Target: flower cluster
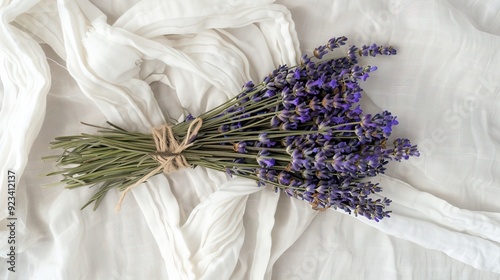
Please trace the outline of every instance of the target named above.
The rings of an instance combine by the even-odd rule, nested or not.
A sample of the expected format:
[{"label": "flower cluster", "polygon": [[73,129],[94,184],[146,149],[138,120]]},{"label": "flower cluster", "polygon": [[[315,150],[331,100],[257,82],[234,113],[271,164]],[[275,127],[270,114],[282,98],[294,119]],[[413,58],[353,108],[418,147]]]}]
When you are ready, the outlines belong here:
[{"label": "flower cluster", "polygon": [[[131,187],[139,184],[151,176],[161,172],[163,164],[181,156],[183,165],[200,166],[255,180],[259,186],[269,186],[290,196],[309,202],[314,209],[321,210],[331,207],[378,221],[390,215],[386,208],[390,203],[390,199],[375,199],[370,196],[383,190],[379,185],[371,183],[367,178],[384,172],[386,164],[391,160],[398,161],[419,155],[418,148],[407,139],[389,140],[393,127],[398,124],[397,118],[387,111],[374,114],[364,113],[360,105],[363,90],[358,83],[367,79],[377,67],[359,65],[358,59],[365,56],[396,55],[395,49],[374,44],[360,47],[346,45],[347,37],[331,38],[326,44],[316,48],[311,56],[304,55],[297,66],[281,65],[257,84],[249,80],[234,98],[195,118],[188,116],[185,121],[164,127],[162,131],[168,135],[168,146],[178,140],[183,148],[175,151],[165,151],[158,147],[158,139],[149,134],[134,133],[115,126],[100,131],[102,135],[84,135],[58,137],[51,147],[65,149],[61,156],[48,157],[56,160],[65,169],[51,174],[63,174],[67,189],[89,185],[99,185],[97,192],[84,207],[93,202],[96,208],[108,190],[116,188],[126,193]],[[332,57],[330,53],[344,50],[344,56]],[[172,158],[159,163],[158,159],[165,155]]]},{"label": "flower cluster", "polygon": [[[389,160],[400,160],[419,155],[417,148],[407,139],[396,139],[390,147],[388,139],[394,126],[398,124],[397,118],[387,111],[375,114],[364,114],[359,104],[363,91],[359,84],[360,80],[366,80],[376,67],[358,65],[358,58],[363,56],[396,55],[395,49],[374,44],[359,48],[349,45],[346,56],[330,59],[323,59],[329,52],[346,44],[347,37],[331,38],[327,44],[316,48],[312,56],[303,55],[299,65],[291,67],[283,65],[274,70],[260,83],[256,85],[251,81],[244,85],[241,93],[223,107],[213,110],[205,115],[203,132],[193,141],[197,150],[211,151],[209,155],[203,156],[198,161],[208,160],[212,166],[231,174],[257,179],[258,185],[270,185],[290,196],[307,201],[316,209],[337,208],[378,221],[390,213],[384,209],[390,202],[388,198],[373,200],[369,195],[382,191],[378,185],[361,179],[383,173]],[[195,149],[187,149],[186,156],[194,161]]]}]

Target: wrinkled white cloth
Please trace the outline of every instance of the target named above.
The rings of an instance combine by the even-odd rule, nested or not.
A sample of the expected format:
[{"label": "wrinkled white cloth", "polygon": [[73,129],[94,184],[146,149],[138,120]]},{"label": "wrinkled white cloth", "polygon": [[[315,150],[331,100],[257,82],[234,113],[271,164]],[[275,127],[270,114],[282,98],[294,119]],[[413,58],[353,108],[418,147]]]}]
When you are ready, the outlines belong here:
[{"label": "wrinkled white cloth", "polygon": [[[499,279],[500,273],[500,158],[496,153],[500,137],[498,120],[500,85],[497,78],[500,73],[500,23],[495,3],[481,0],[471,4],[449,1],[317,1],[310,3],[295,0],[223,1],[174,1],[146,0],[138,1],[28,0],[0,2],[0,55],[1,99],[0,124],[1,179],[0,232],[1,277],[5,279],[446,279]],[[78,122],[102,124],[107,120],[128,129],[145,132],[167,121],[183,119],[187,112],[198,115],[235,95],[247,80],[259,80],[280,64],[294,65],[303,51],[308,53],[331,37],[345,35],[355,44],[390,44],[398,48],[398,56],[363,60],[379,68],[366,83],[363,104],[366,110],[389,110],[399,117],[394,135],[411,139],[420,146],[422,157],[390,166],[385,175],[374,178],[384,189],[383,195],[392,199],[392,217],[377,223],[331,211],[317,213],[306,203],[279,195],[252,182],[198,167],[153,177],[126,197],[120,213],[113,210],[119,194],[111,191],[97,211],[79,209],[93,193],[93,189],[40,188],[55,179],[39,176],[54,169],[39,158],[52,152],[46,148],[53,137],[92,131]],[[8,241],[7,170],[16,171],[16,273],[7,271]]]}]

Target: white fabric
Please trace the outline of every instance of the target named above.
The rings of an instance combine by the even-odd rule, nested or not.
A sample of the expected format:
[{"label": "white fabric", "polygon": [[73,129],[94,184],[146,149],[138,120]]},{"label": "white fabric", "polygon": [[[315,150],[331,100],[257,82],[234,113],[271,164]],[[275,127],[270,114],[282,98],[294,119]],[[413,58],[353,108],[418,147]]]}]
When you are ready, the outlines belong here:
[{"label": "white fabric", "polygon": [[[9,272],[6,258],[0,262],[1,279],[461,279],[500,279],[500,156],[496,153],[500,139],[500,124],[498,120],[500,84],[500,26],[498,4],[493,1],[371,1],[235,1],[153,1],[54,1],[0,1],[1,25],[0,150],[1,154],[0,255],[5,258],[9,250],[7,220],[7,170],[16,171],[16,273]],[[119,214],[113,209],[119,194],[111,191],[97,211],[78,210],[94,192],[88,189],[40,188],[56,179],[39,176],[53,170],[53,166],[40,160],[42,156],[55,153],[46,148],[55,136],[94,131],[78,122],[101,124],[108,120],[126,128],[143,132],[170,119],[182,119],[187,112],[197,115],[232,97],[249,78],[258,81],[279,64],[295,64],[302,52],[309,52],[331,37],[345,35],[355,44],[390,44],[398,48],[398,56],[362,60],[379,68],[364,85],[366,92],[363,103],[366,110],[387,109],[399,117],[394,137],[407,137],[420,145],[422,156],[400,164],[391,164],[385,175],[374,179],[384,187],[383,195],[392,199],[392,217],[377,223],[331,211],[317,213],[306,203],[281,196],[241,178],[228,179],[225,174],[199,168],[154,177],[126,198]]]}]

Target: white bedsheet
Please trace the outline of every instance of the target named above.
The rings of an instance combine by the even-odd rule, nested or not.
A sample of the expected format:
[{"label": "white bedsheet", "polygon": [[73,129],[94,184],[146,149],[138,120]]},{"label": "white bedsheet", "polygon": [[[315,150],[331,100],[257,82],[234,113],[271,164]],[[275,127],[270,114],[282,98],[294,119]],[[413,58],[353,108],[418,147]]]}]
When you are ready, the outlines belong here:
[{"label": "white bedsheet", "polygon": [[[0,278],[5,279],[500,279],[500,156],[497,152],[500,141],[500,5],[498,1],[391,0],[315,1],[281,0],[238,1],[150,0],[134,1],[0,0],[0,109],[1,200],[0,205]],[[392,199],[392,218],[376,223],[334,211],[314,212],[307,203],[278,195],[250,181],[199,168],[154,177],[127,196],[120,212],[113,210],[119,194],[111,191],[97,211],[79,209],[93,193],[93,189],[40,188],[56,179],[39,176],[55,168],[39,158],[50,153],[47,145],[55,136],[94,131],[79,122],[102,124],[107,120],[131,130],[146,131],[171,119],[180,119],[188,112],[197,115],[234,96],[248,79],[259,80],[280,64],[294,65],[301,54],[341,34],[360,45],[374,42],[397,47],[398,56],[362,59],[379,68],[365,84],[364,107],[368,110],[387,109],[399,117],[394,137],[407,137],[420,146],[421,156],[399,164],[390,164],[386,174],[375,179],[384,189],[383,195]],[[10,235],[7,205],[8,170],[16,172],[16,272],[9,272]]]}]

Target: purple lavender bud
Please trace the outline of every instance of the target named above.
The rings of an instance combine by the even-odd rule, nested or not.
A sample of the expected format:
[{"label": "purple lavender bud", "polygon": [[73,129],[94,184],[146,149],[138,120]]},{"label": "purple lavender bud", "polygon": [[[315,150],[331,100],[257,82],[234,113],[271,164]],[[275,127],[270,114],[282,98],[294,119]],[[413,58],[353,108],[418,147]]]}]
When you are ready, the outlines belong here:
[{"label": "purple lavender bud", "polygon": [[258,163],[261,167],[266,168],[270,168],[274,166],[275,164],[275,159],[270,156],[270,152],[267,150],[260,150],[256,157],[257,164]]},{"label": "purple lavender bud", "polygon": [[372,168],[376,169],[377,168],[383,163],[381,155],[368,155],[370,156],[366,156],[366,157],[364,160],[369,167]]},{"label": "purple lavender bud", "polygon": [[318,130],[322,131],[327,130],[330,126],[331,122],[332,121],[327,119],[322,122],[318,124]]},{"label": "purple lavender bud", "polygon": [[294,158],[290,163],[290,169],[294,171],[298,171],[306,169],[307,170],[310,164],[309,163],[306,159],[302,158]]},{"label": "purple lavender bud", "polygon": [[301,97],[307,97],[308,95],[302,82],[296,82],[298,83],[294,84],[293,90],[293,94],[296,96]]},{"label": "purple lavender bud", "polygon": [[257,170],[256,168],[256,173],[258,178],[261,179],[267,180],[265,179],[267,179],[267,175],[268,169],[262,168],[258,168]]},{"label": "purple lavender bud", "polygon": [[295,193],[293,189],[288,189],[288,188],[284,190],[284,193],[290,197],[295,197]]},{"label": "purple lavender bud", "polygon": [[350,46],[349,47],[347,55],[349,59],[353,61],[353,63],[356,63],[357,59],[357,55],[358,49],[356,46],[352,45]]},{"label": "purple lavender bud", "polygon": [[301,195],[301,199],[310,203],[314,201],[314,192],[303,192]]},{"label": "purple lavender bud", "polygon": [[328,83],[329,86],[333,89],[337,88],[338,87],[338,83],[336,79],[331,79]]},{"label": "purple lavender bud", "polygon": [[351,104],[359,102],[361,98],[362,97],[360,92],[350,92],[350,93],[345,95],[344,98],[344,99],[347,103],[351,103]]},{"label": "purple lavender bud", "polygon": [[247,143],[243,141],[241,142],[236,143],[233,145],[233,149],[235,152],[242,153],[247,153],[246,146],[247,148]]},{"label": "purple lavender bud", "polygon": [[[316,178],[316,175],[314,171],[312,170],[304,169],[300,171],[300,173],[302,177],[303,178],[307,180],[309,179],[313,179]],[[300,170],[295,170],[298,171]]]},{"label": "purple lavender bud", "polygon": [[275,78],[274,80],[275,86],[276,87],[279,89],[283,88],[283,87],[287,86],[287,84],[286,77],[287,73],[279,73]]},{"label": "purple lavender bud", "polygon": [[277,116],[274,116],[271,118],[270,125],[273,129],[274,128],[278,127],[282,122]]},{"label": "purple lavender bud", "polygon": [[320,73],[326,77],[332,77],[330,76],[334,73],[334,69],[331,61],[327,61],[319,63],[317,69],[318,73]]},{"label": "purple lavender bud", "polygon": [[287,136],[283,138],[281,142],[282,146],[286,146],[287,147],[292,145],[292,143],[293,145],[296,139],[296,136]]},{"label": "purple lavender bud", "polygon": [[335,37],[330,39],[327,44],[327,47],[331,50],[332,50],[339,47],[339,46],[344,45],[347,40],[347,38],[343,36],[341,37],[335,38]]},{"label": "purple lavender bud", "polygon": [[393,142],[394,146],[394,148],[388,151],[390,151],[390,152],[393,160],[400,161],[403,159],[407,160],[411,156],[419,156],[420,154],[418,150],[416,145],[411,145],[411,144],[410,140],[398,138]]},{"label": "purple lavender bud", "polygon": [[273,182],[277,179],[277,173],[279,172],[275,171],[277,170],[272,169],[268,170],[266,175],[266,179]]},{"label": "purple lavender bud", "polygon": [[396,49],[392,48],[394,47],[388,46],[390,47],[386,47],[382,48],[381,53],[385,55],[396,55],[397,53]]},{"label": "purple lavender bud", "polygon": [[318,124],[323,122],[326,119],[328,119],[328,116],[325,117],[325,114],[320,114],[316,116],[313,119],[314,124]]},{"label": "purple lavender bud", "polygon": [[331,176],[331,174],[330,173],[319,170],[317,170],[316,173],[316,177],[322,180],[326,180],[330,178]]},{"label": "purple lavender bud", "polygon": [[285,109],[278,112],[277,113],[276,117],[282,122],[288,122],[290,118],[291,117],[295,114],[293,113],[295,112],[288,110]]},{"label": "purple lavender bud", "polygon": [[324,96],[321,102],[321,104],[325,109],[329,110],[334,107],[333,102],[334,104],[334,95],[328,94]]},{"label": "purple lavender bud", "polygon": [[370,182],[362,182],[355,184],[355,188],[359,190],[360,191],[360,195],[367,196],[371,194],[376,193],[381,191],[381,189],[378,185],[378,183],[376,184],[374,184]]},{"label": "purple lavender bud", "polygon": [[307,72],[304,69],[300,68],[295,68],[297,69],[293,70],[293,78],[295,78],[297,80],[302,79],[300,78],[305,77]]},{"label": "purple lavender bud", "polygon": [[[329,119],[332,125],[339,125],[347,122],[347,121],[344,115],[337,115],[333,114]],[[339,129],[346,129],[346,126],[342,126],[344,127],[340,127]]]},{"label": "purple lavender bud", "polygon": [[363,56],[367,56],[369,55],[374,57],[378,55],[394,55],[396,54],[396,50],[392,47],[391,46],[387,47],[379,46],[375,44],[373,44],[369,46],[364,46],[358,51],[358,55]]},{"label": "purple lavender bud", "polygon": [[305,65],[305,69],[307,70],[307,74],[314,77],[314,76],[316,73],[317,68],[317,64],[315,62],[311,61],[310,61],[306,64]]},{"label": "purple lavender bud", "polygon": [[308,55],[304,54],[300,59],[300,65],[304,66],[311,62],[310,57]]},{"label": "purple lavender bud", "polygon": [[235,158],[233,161],[234,163],[245,164],[246,162],[244,158]]},{"label": "purple lavender bud", "polygon": [[304,181],[295,177],[292,177],[291,181],[290,182],[289,186],[296,187],[298,187],[304,184]]},{"label": "purple lavender bud", "polygon": [[243,127],[242,126],[241,122],[234,122],[236,123],[231,123],[230,126],[230,130],[241,130],[239,129]]},{"label": "purple lavender bud", "polygon": [[289,87],[285,87],[281,89],[280,94],[282,99],[293,98],[292,92],[290,88]]},{"label": "purple lavender bud", "polygon": [[258,139],[259,143],[263,144],[265,146],[269,147],[275,145],[275,142],[268,138],[268,133],[266,132],[264,132],[259,134]]},{"label": "purple lavender bud", "polygon": [[374,132],[376,131],[372,128],[368,127],[363,127],[360,125],[356,125],[355,129],[355,133],[361,143],[365,144],[370,142],[373,138],[372,134],[376,133]]},{"label": "purple lavender bud", "polygon": [[277,89],[274,82],[270,82],[266,84],[266,89],[272,91],[278,90]]},{"label": "purple lavender bud", "polygon": [[321,76],[313,80],[308,80],[306,83],[306,89],[307,91],[312,92],[312,89],[317,89],[322,88],[322,87],[325,83],[327,79],[326,75],[324,74],[321,75]]},{"label": "purple lavender bud", "polygon": [[278,181],[279,184],[287,186],[289,185],[292,177],[290,173],[286,171],[281,171],[278,175],[277,177]]},{"label": "purple lavender bud", "polygon": [[224,133],[230,131],[230,126],[226,124],[225,125],[221,125],[218,129],[218,130],[220,133]]},{"label": "purple lavender bud", "polygon": [[343,155],[339,153],[338,153],[334,155],[332,159],[333,160],[331,164],[336,171],[342,172],[345,168],[344,166],[346,161],[345,159],[345,155]]},{"label": "purple lavender bud", "polygon": [[348,119],[354,120],[356,121],[360,119],[360,115],[362,114],[362,110],[359,105],[352,109],[351,109],[346,112],[346,117],[350,118]]},{"label": "purple lavender bud", "polygon": [[[245,104],[250,101],[250,98],[249,98],[247,93],[242,93],[237,96],[238,100],[237,106],[240,105]],[[234,110],[234,107],[231,107],[227,109],[226,112],[233,112],[230,110]]]},{"label": "purple lavender bud", "polygon": [[348,39],[348,38],[344,36],[341,36],[337,38],[336,41],[339,46],[344,45],[345,45],[345,44]]},{"label": "purple lavender bud", "polygon": [[322,150],[315,155],[314,166],[314,168],[318,170],[322,170],[326,169],[326,162],[325,162],[327,159],[326,153]]},{"label": "purple lavender bud", "polygon": [[257,162],[261,167],[266,168],[270,168],[274,166],[275,164],[275,159],[271,158],[261,157],[257,157]]},{"label": "purple lavender bud", "polygon": [[[335,146],[328,142],[321,146],[322,151],[324,155],[324,156],[328,158],[333,156],[335,153]],[[340,142],[343,143],[345,142]]]},{"label": "purple lavender bud", "polygon": [[357,78],[361,78],[364,82],[369,76],[369,74],[367,73],[375,71],[378,68],[376,67],[366,66],[368,67],[363,68],[361,72],[355,77]]},{"label": "purple lavender bud", "polygon": [[348,81],[347,81],[343,84],[345,85],[347,89],[355,91],[359,89],[359,87],[357,83],[358,82]]},{"label": "purple lavender bud", "polygon": [[284,131],[297,130],[298,126],[298,123],[294,122],[283,122],[279,127],[279,129]]},{"label": "purple lavender bud", "polygon": [[336,94],[333,98],[333,108],[345,110],[347,110],[351,107],[351,103],[346,102],[346,101],[340,94]]},{"label": "purple lavender bud", "polygon": [[263,95],[259,94],[255,94],[251,96],[251,98],[252,102],[256,103],[262,100],[263,99]]},{"label": "purple lavender bud", "polygon": [[362,56],[366,56],[370,55],[370,51],[368,46],[364,45],[363,45],[361,49],[359,51],[359,55]]},{"label": "purple lavender bud", "polygon": [[327,193],[329,189],[328,185],[322,184],[320,182],[320,185],[319,183],[315,189],[316,192],[318,193],[325,194]]},{"label": "purple lavender bud", "polygon": [[392,126],[398,124],[398,121],[396,121],[396,116],[392,116],[392,114],[391,113],[387,111],[383,111],[381,115],[383,118],[386,124],[388,124]]},{"label": "purple lavender bud", "polygon": [[297,149],[292,153],[291,158],[290,166],[292,170],[297,171],[301,170],[307,163],[307,161],[301,152]]},{"label": "purple lavender bud", "polygon": [[309,102],[309,108],[313,111],[314,111],[318,113],[324,113],[328,111],[322,106],[320,99],[316,96],[314,96]]},{"label": "purple lavender bud", "polygon": [[385,206],[389,206],[392,201],[393,200],[387,199],[389,198],[384,198],[382,202]]},{"label": "purple lavender bud", "polygon": [[417,145],[412,145],[412,146],[406,149],[405,151],[408,156],[416,156],[416,157],[420,156],[420,153],[417,147]]},{"label": "purple lavender bud", "polygon": [[372,121],[372,117],[371,114],[365,114],[362,118],[360,122],[361,127],[364,128],[372,128],[376,126]]},{"label": "purple lavender bud", "polygon": [[298,78],[296,78],[295,72],[290,72],[286,75],[285,79],[288,84],[291,85],[295,84]]},{"label": "purple lavender bud", "polygon": [[[328,138],[330,137],[325,137],[325,135],[323,134],[319,134],[321,135],[318,135],[317,139],[316,139],[314,144],[320,147],[322,147],[330,140],[332,140]],[[333,135],[333,130],[331,129],[330,128],[327,132],[329,136]]]},{"label": "purple lavender bud", "polygon": [[242,92],[245,93],[250,92],[254,90],[255,86],[253,82],[254,81],[248,81],[242,88]]},{"label": "purple lavender bud", "polygon": [[381,114],[377,114],[373,117],[372,122],[378,126],[378,131],[379,129],[382,133],[384,137],[389,137],[392,131],[392,126],[397,125],[398,121],[396,120],[396,116],[392,116],[390,112],[384,110]]},{"label": "purple lavender bud", "polygon": [[355,65],[351,70],[351,76],[356,77],[354,78],[359,78],[363,75],[364,71],[362,70],[365,70],[361,67],[357,65]]},{"label": "purple lavender bud", "polygon": [[343,79],[345,75],[349,73],[350,72],[350,68],[344,68],[346,69],[342,69],[338,75],[339,78]]},{"label": "purple lavender bud", "polygon": [[369,48],[370,52],[370,55],[374,57],[379,54],[382,54],[380,53],[380,49],[376,44],[372,44]]},{"label": "purple lavender bud", "polygon": [[226,113],[241,113],[245,111],[245,107],[243,106],[234,105],[234,106],[229,107],[226,111]]},{"label": "purple lavender bud", "polygon": [[316,189],[316,185],[314,184],[308,184],[305,186],[306,192],[309,192],[314,193],[315,189]]},{"label": "purple lavender bud", "polygon": [[302,103],[301,100],[303,100],[299,97],[296,97],[291,95],[286,97],[285,97],[282,102],[283,106],[286,108],[284,109],[290,110],[295,109],[295,108],[298,104]]},{"label": "purple lavender bud", "polygon": [[327,46],[323,45],[324,46],[320,46],[316,48],[315,49],[313,53],[316,58],[321,59],[324,55],[328,53],[327,49],[326,51]]},{"label": "purple lavender bud", "polygon": [[295,107],[295,111],[297,115],[307,117],[307,120],[311,119],[310,114],[311,116],[311,110],[309,106],[304,102],[301,103]]},{"label": "purple lavender bud", "polygon": [[188,114],[185,118],[184,122],[188,122],[194,119],[196,119],[190,114]]},{"label": "purple lavender bud", "polygon": [[269,89],[265,91],[263,95],[263,98],[270,98],[276,95],[276,91],[275,90],[271,90]]}]

